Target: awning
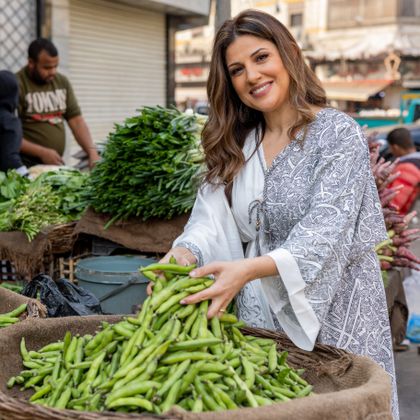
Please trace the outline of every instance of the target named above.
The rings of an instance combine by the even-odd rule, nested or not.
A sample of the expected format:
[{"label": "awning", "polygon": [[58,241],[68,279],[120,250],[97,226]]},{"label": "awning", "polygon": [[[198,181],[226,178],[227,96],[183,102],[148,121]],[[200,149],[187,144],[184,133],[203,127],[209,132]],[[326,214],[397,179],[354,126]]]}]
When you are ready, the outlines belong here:
[{"label": "awning", "polygon": [[357,60],[384,55],[394,52],[401,56],[420,56],[420,33],[408,26],[401,26],[394,25],[390,26],[379,26],[373,31],[367,27],[356,30],[346,31],[331,30],[317,39],[313,40],[314,50],[305,50],[304,55],[310,59],[332,61],[342,59],[353,60]]},{"label": "awning", "polygon": [[359,102],[363,102],[367,101],[369,97],[381,91],[393,83],[393,80],[354,80],[352,81],[328,81],[322,83],[328,99],[335,100],[346,100]]}]

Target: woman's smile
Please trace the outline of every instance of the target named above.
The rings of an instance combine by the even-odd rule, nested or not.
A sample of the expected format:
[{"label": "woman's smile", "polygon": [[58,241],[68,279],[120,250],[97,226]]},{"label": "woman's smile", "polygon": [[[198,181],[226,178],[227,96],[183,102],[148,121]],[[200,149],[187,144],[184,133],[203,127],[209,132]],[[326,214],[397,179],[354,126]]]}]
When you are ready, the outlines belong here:
[{"label": "woman's smile", "polygon": [[251,88],[250,93],[253,97],[258,98],[262,97],[266,95],[270,92],[272,84],[271,80],[270,82],[267,82],[260,84],[252,89]]}]

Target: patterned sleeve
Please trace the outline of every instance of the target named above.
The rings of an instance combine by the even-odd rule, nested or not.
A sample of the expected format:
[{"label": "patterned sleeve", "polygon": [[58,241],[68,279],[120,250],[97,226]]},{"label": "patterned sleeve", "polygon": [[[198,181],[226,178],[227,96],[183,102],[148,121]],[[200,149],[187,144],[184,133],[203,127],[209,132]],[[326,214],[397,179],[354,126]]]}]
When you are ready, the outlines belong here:
[{"label": "patterned sleeve", "polygon": [[173,246],[184,247],[190,250],[196,258],[198,265],[203,265],[215,260],[222,261],[243,258],[243,251],[238,231],[229,206],[226,199],[223,188],[217,188],[207,185],[203,185],[199,190],[197,196],[190,218],[181,235],[174,241]]},{"label": "patterned sleeve", "polygon": [[348,117],[336,129],[336,139],[320,139],[322,150],[322,157],[313,174],[314,179],[309,209],[305,215],[293,228],[280,248],[272,250],[266,254],[274,259],[280,276],[262,280],[263,289],[273,311],[284,330],[295,343],[308,350],[312,349],[335,294],[339,292],[345,268],[363,253],[372,252],[374,244],[386,238],[386,232],[376,188],[370,167],[367,143],[358,124]]}]

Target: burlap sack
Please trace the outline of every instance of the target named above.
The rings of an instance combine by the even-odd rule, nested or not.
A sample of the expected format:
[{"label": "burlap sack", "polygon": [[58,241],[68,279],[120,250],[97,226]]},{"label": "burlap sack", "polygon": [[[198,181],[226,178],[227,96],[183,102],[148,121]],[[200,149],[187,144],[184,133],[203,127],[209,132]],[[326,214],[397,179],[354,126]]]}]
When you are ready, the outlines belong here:
[{"label": "burlap sack", "polygon": [[4,288],[0,287],[0,315],[11,311],[15,309],[22,304],[25,303],[27,304],[27,311],[20,316],[21,320],[27,317],[40,318],[45,318],[47,313],[45,306],[35,299],[30,298],[26,297]]},{"label": "burlap sack", "polygon": [[49,263],[53,254],[62,254],[71,251],[72,247],[72,237],[75,222],[65,224],[45,227],[30,243],[23,232],[0,232],[0,259],[4,260],[8,260],[12,262],[18,274],[29,279],[38,274],[46,269],[45,265]]},{"label": "burlap sack", "polygon": [[403,285],[404,275],[403,271],[395,269],[388,271],[388,284],[385,290],[388,309],[392,336],[394,346],[400,344],[405,339],[409,312]]},{"label": "burlap sack", "polygon": [[144,222],[139,218],[131,218],[125,221],[120,221],[114,223],[106,229],[103,228],[111,218],[109,216],[97,213],[91,209],[87,209],[74,229],[74,235],[86,234],[109,240],[130,249],[143,252],[160,253],[166,253],[171,247],[173,242],[182,232],[184,227],[188,220],[189,214],[178,216],[170,220],[155,219],[151,219]]},{"label": "burlap sack", "polygon": [[317,345],[312,353],[297,348],[282,335],[264,330],[246,328],[244,332],[266,337],[275,338],[279,345],[279,349],[289,351],[289,363],[295,367],[302,367],[306,369],[306,379],[311,382],[317,395],[260,408],[247,408],[222,412],[194,413],[173,410],[165,416],[137,415],[128,415],[112,413],[82,413],[70,410],[61,411],[29,404],[24,400],[31,392],[22,393],[17,389],[8,390],[5,385],[10,377],[19,373],[22,368],[19,352],[19,344],[21,337],[25,337],[28,349],[37,349],[48,343],[63,338],[66,330],[80,334],[93,333],[104,319],[112,323],[120,319],[118,316],[94,316],[90,317],[70,317],[58,319],[35,320],[31,323],[25,321],[14,327],[0,333],[0,418],[22,420],[76,419],[97,420],[101,419],[162,418],[193,420],[288,420],[292,419],[307,420],[354,420],[358,419],[375,420],[391,419],[391,387],[389,377],[384,370],[368,358],[353,355],[329,346]]}]

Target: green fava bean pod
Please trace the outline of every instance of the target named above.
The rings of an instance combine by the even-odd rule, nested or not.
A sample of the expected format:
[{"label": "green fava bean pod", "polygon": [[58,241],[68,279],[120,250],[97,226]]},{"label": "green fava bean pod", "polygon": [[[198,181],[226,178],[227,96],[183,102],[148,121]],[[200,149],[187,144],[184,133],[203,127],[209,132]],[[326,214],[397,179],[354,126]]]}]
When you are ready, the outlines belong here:
[{"label": "green fava bean pod", "polygon": [[223,341],[222,340],[215,338],[201,338],[201,339],[182,341],[171,345],[169,349],[171,351],[189,350],[188,351],[199,349],[205,347],[210,346],[221,343]]},{"label": "green fava bean pod", "polygon": [[47,384],[40,388],[30,397],[30,401],[33,402],[39,399],[40,399],[46,395],[52,390],[52,386],[51,383],[47,383]]},{"label": "green fava bean pod", "polygon": [[167,391],[171,388],[178,379],[182,378],[182,377],[187,370],[190,365],[191,361],[190,359],[187,359],[180,364],[175,371],[162,386],[157,392],[157,395],[162,396],[164,396]]},{"label": "green fava bean pod", "polygon": [[242,365],[244,370],[245,378],[245,382],[248,387],[248,388],[252,388],[254,384],[255,380],[255,371],[251,363],[244,357],[242,357],[241,360]]},{"label": "green fava bean pod", "polygon": [[65,409],[71,397],[71,391],[72,393],[71,387],[65,389],[59,398],[56,404],[55,405],[56,408],[61,409]]},{"label": "green fava bean pod", "polygon": [[188,296],[190,294],[187,292],[182,292],[173,296],[159,306],[156,311],[157,314],[161,314],[165,312],[174,305],[178,303],[184,298]]},{"label": "green fava bean pod", "polygon": [[161,387],[161,383],[154,381],[134,381],[114,391],[109,394],[106,400],[106,404],[107,406],[112,402],[120,398],[124,398],[133,396],[139,394],[143,394],[153,388],[158,389]]},{"label": "green fava bean pod", "polygon": [[178,379],[171,388],[167,395],[166,399],[164,401],[160,406],[160,409],[162,413],[164,413],[170,409],[176,403],[178,395],[181,385],[181,379]]},{"label": "green fava bean pod", "polygon": [[203,401],[206,407],[210,410],[215,411],[219,411],[223,410],[223,408],[219,406],[213,398],[209,395],[205,389],[204,385],[203,385],[198,377],[197,376],[194,380],[194,385],[197,392],[202,398]]},{"label": "green fava bean pod", "polygon": [[202,398],[201,396],[200,396],[196,398],[191,409],[192,412],[202,412],[204,408]]},{"label": "green fava bean pod", "polygon": [[64,357],[64,362],[67,369],[68,369],[69,365],[72,363],[75,358],[75,354],[77,346],[78,340],[78,338],[77,337],[73,337],[67,349],[66,350]]},{"label": "green fava bean pod", "polygon": [[272,373],[276,370],[277,366],[277,362],[278,360],[277,355],[277,351],[276,344],[273,344],[270,348],[268,355],[268,364],[269,372]]},{"label": "green fava bean pod", "polygon": [[21,355],[24,361],[30,361],[30,357],[28,352],[26,348],[25,338],[23,336],[20,343],[20,349]]},{"label": "green fava bean pod", "polygon": [[204,352],[184,352],[180,351],[182,352],[175,352],[168,355],[162,358],[161,361],[164,364],[171,364],[183,362],[185,360],[195,360],[193,361],[202,360],[213,360],[215,356],[211,354]]},{"label": "green fava bean pod", "polygon": [[186,318],[192,314],[196,307],[195,304],[189,304],[191,305],[181,306],[181,309],[177,310],[176,314],[177,318],[181,320],[185,318]]},{"label": "green fava bean pod", "polygon": [[148,271],[165,271],[170,273],[179,274],[187,274],[195,268],[196,268],[196,264],[194,264],[187,266],[182,266],[177,264],[165,263],[167,264],[159,263],[155,263],[149,265],[146,267],[139,268],[141,272]]},{"label": "green fava bean pod", "polygon": [[49,399],[48,400],[48,404],[53,407],[55,407],[55,405],[58,399],[62,393],[69,381],[71,376],[70,372],[67,372],[58,382],[58,383],[54,389]]},{"label": "green fava bean pod", "polygon": [[27,304],[25,303],[18,306],[18,307],[10,312],[1,315],[4,317],[17,318],[27,310]]},{"label": "green fava bean pod", "polygon": [[129,397],[125,398],[121,398],[114,401],[107,407],[109,408],[128,407],[132,406],[142,408],[147,411],[152,412],[154,411],[154,407],[152,403],[149,401],[143,398],[137,397]]}]

